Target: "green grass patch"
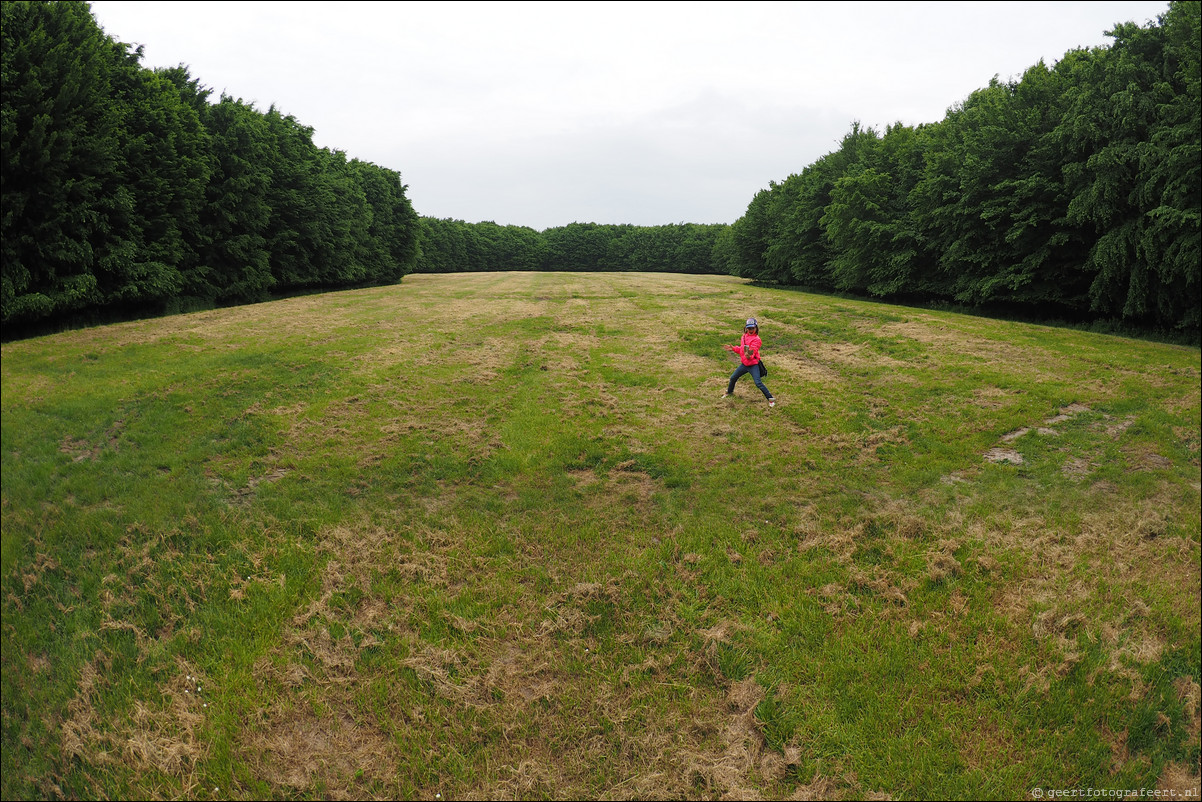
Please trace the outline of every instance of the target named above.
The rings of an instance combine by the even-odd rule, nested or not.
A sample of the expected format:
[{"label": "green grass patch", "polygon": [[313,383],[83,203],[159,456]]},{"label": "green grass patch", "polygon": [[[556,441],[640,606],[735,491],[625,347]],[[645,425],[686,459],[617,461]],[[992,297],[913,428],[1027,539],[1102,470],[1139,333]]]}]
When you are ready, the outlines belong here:
[{"label": "green grass patch", "polygon": [[[1192,348],[771,289],[714,276],[513,273],[407,277],[404,284],[76,331],[2,347],[2,797],[746,798],[1026,798],[1031,788],[1196,789],[1200,731],[1199,350]],[[777,408],[769,410],[749,380],[720,400],[733,366],[724,350],[749,315],[759,317]]]}]

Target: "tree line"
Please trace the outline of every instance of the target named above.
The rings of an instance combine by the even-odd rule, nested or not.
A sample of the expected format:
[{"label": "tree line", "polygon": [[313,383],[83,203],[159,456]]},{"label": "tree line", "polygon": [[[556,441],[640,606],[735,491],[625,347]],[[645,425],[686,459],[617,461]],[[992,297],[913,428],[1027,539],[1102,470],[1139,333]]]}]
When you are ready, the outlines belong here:
[{"label": "tree line", "polygon": [[144,315],[184,308],[262,300],[273,293],[396,281],[415,267],[419,222],[398,172],[314,146],[311,129],[273,107],[264,112],[225,94],[216,101],[184,67],[150,70],[141,65],[142,51],[110,39],[97,24],[87,2],[20,2],[2,4],[2,194],[0,302],[4,327],[109,314]]},{"label": "tree line", "polygon": [[1035,315],[1118,321],[1131,326],[1198,336],[1202,258],[1202,93],[1200,89],[1200,3],[1177,0],[1151,25],[1121,24],[1108,33],[1115,40],[1110,47],[1071,51],[1051,68],[1040,61],[1015,81],[994,81],[949,110],[942,122],[914,127],[897,124],[880,131],[854,124],[837,150],[756,195],[733,228],[735,274],[761,280],[894,299],[949,302],[968,306],[1026,310]]},{"label": "tree line", "polygon": [[150,70],[141,65],[142,51],[107,37],[84,1],[13,0],[0,5],[2,203],[0,207],[0,314],[8,337],[14,328],[108,315],[131,316],[252,301],[298,291],[394,282],[409,273],[493,270],[654,271],[733,274],[756,280],[900,301],[948,303],[976,309],[1007,309],[1034,317],[1116,321],[1128,326],[1199,337],[1199,276],[1202,265],[1202,109],[1199,1],[1174,0],[1152,24],[1117,24],[1109,47],[1070,51],[1051,68],[1040,61],[1015,80],[995,80],[953,107],[940,122],[875,130],[854,123],[836,150],[755,195],[734,224],[641,226],[580,223],[545,229],[420,217],[398,172],[314,146],[311,129],[272,106],[266,112],[224,93],[218,99],[183,67]]},{"label": "tree line", "polygon": [[682,223],[658,226],[639,226],[624,224],[575,223],[538,232],[528,227],[510,225],[502,226],[490,221],[479,223],[423,217],[421,221],[421,249],[415,271],[437,273],[473,271],[634,271],[688,273],[728,273],[730,256],[730,225]]}]

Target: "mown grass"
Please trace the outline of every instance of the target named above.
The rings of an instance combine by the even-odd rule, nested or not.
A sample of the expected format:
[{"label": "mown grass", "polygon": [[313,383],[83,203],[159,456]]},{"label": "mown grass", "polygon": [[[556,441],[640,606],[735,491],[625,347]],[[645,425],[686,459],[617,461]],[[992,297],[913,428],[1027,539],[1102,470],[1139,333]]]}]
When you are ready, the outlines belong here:
[{"label": "mown grass", "polygon": [[[406,277],[404,284],[72,332],[3,346],[3,797],[747,798],[1028,798],[1031,788],[1198,789],[1200,722],[1199,350],[755,287],[725,277],[535,273]],[[719,400],[732,366],[721,349],[750,314],[761,320],[775,410],[744,380],[734,400]]]}]

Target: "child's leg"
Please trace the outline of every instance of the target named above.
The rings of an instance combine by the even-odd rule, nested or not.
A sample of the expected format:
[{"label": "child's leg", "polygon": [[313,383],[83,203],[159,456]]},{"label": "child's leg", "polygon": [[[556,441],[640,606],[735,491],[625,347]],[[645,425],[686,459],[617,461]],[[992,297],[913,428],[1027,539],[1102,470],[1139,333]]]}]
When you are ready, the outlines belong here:
[{"label": "child's leg", "polygon": [[760,368],[758,363],[750,367],[749,371],[757,388],[763,393],[766,399],[771,400],[774,398],[761,379]]},{"label": "child's leg", "polygon": [[749,372],[749,367],[742,365],[740,365],[731,376],[728,384],[727,393],[728,395],[733,394],[736,382],[744,375]]}]

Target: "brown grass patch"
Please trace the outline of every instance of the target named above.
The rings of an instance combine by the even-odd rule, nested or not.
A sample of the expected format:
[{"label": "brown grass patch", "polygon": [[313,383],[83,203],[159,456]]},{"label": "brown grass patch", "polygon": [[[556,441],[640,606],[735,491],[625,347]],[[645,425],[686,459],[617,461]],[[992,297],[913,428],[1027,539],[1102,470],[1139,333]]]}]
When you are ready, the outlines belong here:
[{"label": "brown grass patch", "polygon": [[959,544],[949,541],[940,542],[939,548],[928,553],[928,578],[933,582],[940,582],[952,577],[959,576],[963,571],[963,567],[953,554]]},{"label": "brown grass patch", "polygon": [[[176,658],[176,669],[157,687],[159,697],[155,702],[135,698],[127,718],[114,720],[102,718],[95,709],[101,693],[111,690],[109,657],[98,651],[93,659],[83,666],[77,691],[67,708],[67,716],[62,726],[62,747],[65,760],[76,758],[96,766],[124,763],[141,772],[154,771],[179,779],[181,793],[188,795],[197,787],[196,767],[209,756],[209,743],[199,734],[209,709],[208,696],[188,663],[181,658]],[[146,792],[157,797],[153,788]]]},{"label": "brown grass patch", "polygon": [[247,484],[233,492],[234,502],[243,505],[248,505],[253,499],[259,486],[277,481],[288,474],[289,470],[277,467],[263,474],[250,476],[247,480]]},{"label": "brown grass patch", "polygon": [[372,792],[371,781],[384,782],[390,787],[399,754],[395,741],[369,719],[352,713],[354,707],[343,692],[326,693],[323,700],[326,712],[319,714],[310,706],[300,703],[293,709],[286,703],[266,712],[256,726],[252,726],[240,750],[240,756],[254,771],[255,775],[277,788],[303,793],[310,791],[318,781],[324,789],[323,796],[334,799],[392,798],[394,793]]},{"label": "brown grass patch", "polygon": [[1007,400],[1012,399],[1015,395],[1014,391],[1009,391],[994,387],[985,387],[973,389],[973,402],[975,406],[986,409],[1004,409],[1007,405]]},{"label": "brown grass patch", "polygon": [[108,449],[115,452],[119,450],[119,436],[124,426],[124,420],[116,420],[106,431],[96,443],[80,438],[65,436],[61,441],[59,451],[72,457],[72,462],[79,462],[87,460],[96,460],[102,452]]},{"label": "brown grass patch", "polygon": [[628,460],[613,467],[602,475],[590,470],[576,470],[568,472],[590,510],[615,522],[619,520],[642,522],[655,510],[654,497],[662,491],[662,482],[638,469],[636,461]]},{"label": "brown grass patch", "polygon": [[878,566],[872,566],[870,571],[865,571],[857,567],[853,567],[849,579],[853,587],[873,592],[884,601],[895,607],[904,607],[908,604],[907,593],[913,590],[916,585],[916,580],[906,579],[899,582],[887,571]]},{"label": "brown grass patch", "polygon": [[[251,710],[232,752],[275,796],[396,797],[402,792],[450,798],[615,797],[662,798],[879,798],[826,753],[818,758],[826,770],[795,786],[802,745],[769,750],[755,712],[767,693],[754,676],[732,683],[717,666],[753,618],[750,604],[727,621],[732,606],[699,588],[706,569],[741,560],[746,573],[792,553],[770,531],[744,533],[745,546],[674,554],[663,588],[689,597],[688,617],[670,600],[644,620],[624,607],[639,579],[601,578],[587,548],[641,548],[644,541],[617,537],[579,549],[534,536],[539,510],[502,516],[517,553],[485,560],[461,534],[453,512],[465,496],[451,480],[429,498],[390,498],[373,510],[380,520],[343,520],[307,541],[324,561],[313,594],[285,614],[277,645],[252,668],[261,692],[238,695]],[[526,359],[552,373],[538,377],[565,414],[600,419],[601,439],[639,454],[661,426],[674,426],[701,468],[742,431],[716,397],[731,368],[715,357],[679,353],[670,331],[709,331],[740,322],[759,292],[728,279],[584,276],[568,280],[486,275],[409,277],[403,286],[348,295],[341,307],[365,322],[331,314],[318,299],[214,313],[188,321],[195,350],[245,347],[243,337],[289,338],[378,379],[440,364],[411,320],[438,301],[439,317],[454,333],[452,377],[494,390],[455,401],[452,408],[405,409],[403,381],[329,393],[308,404],[262,400],[243,414],[279,416],[286,454],[273,449],[229,495],[242,500],[299,470],[297,456],[335,439],[366,468],[403,448],[467,452],[483,460],[502,445],[483,423],[504,405],[500,376]],[[915,516],[888,485],[863,493],[864,520],[840,519],[826,500],[813,501],[835,524],[804,507],[821,489],[818,480],[782,475],[764,505],[783,508],[778,524],[817,560],[837,562],[839,581],[809,590],[832,617],[879,615],[885,632],[934,628],[954,637],[982,593],[996,590],[997,610],[1010,619],[1024,656],[1050,654],[1046,668],[1019,667],[1038,688],[1073,664],[1079,635],[1098,636],[1107,651],[1103,670],[1132,678],[1132,695],[1139,696],[1141,669],[1166,655],[1165,610],[1197,618],[1197,531],[1180,525],[1177,495],[1130,500],[1131,487],[1097,482],[1081,509],[1063,514],[1070,531],[1054,531],[1022,498],[983,513],[971,486],[954,488],[964,505],[938,507],[952,491],[939,487]],[[96,708],[114,697],[104,656],[88,663],[63,728],[65,755],[91,767],[128,766],[132,772],[180,777],[170,793],[196,797],[192,768],[205,758],[203,700],[186,673],[165,678],[154,701],[134,700],[126,717],[104,721]],[[778,380],[839,389],[861,368],[883,389],[856,393],[879,431],[833,437],[816,445],[861,468],[880,445],[907,442],[881,368],[926,366],[881,355],[873,344],[847,343],[776,353],[769,332],[767,358]],[[182,591],[154,586],[153,563],[171,556],[141,549],[131,537],[100,588],[101,629],[130,631],[144,656],[162,635],[130,624],[139,589],[245,599],[251,582],[284,582],[282,576],[212,577],[215,562],[183,572]],[[658,511],[663,485],[633,462],[567,474],[583,502],[570,513],[597,527],[637,527]],[[883,330],[946,348],[948,355],[1018,363],[1022,377],[1037,378],[1062,363],[1040,351],[974,339],[924,317]],[[648,317],[631,291],[691,297],[712,289],[724,295],[713,314],[676,303],[658,318],[668,336],[647,352],[580,328]],[[1014,764],[1012,733],[985,723],[963,756],[973,768]],[[523,342],[473,332],[472,325],[536,315],[561,328]],[[1001,679],[979,659],[1009,660],[1008,645],[982,636],[972,647],[969,689]],[[908,605],[918,584],[972,575],[948,585],[946,607],[917,622]],[[63,461],[96,459],[116,445],[119,428],[107,436],[62,439]],[[665,387],[615,387],[599,380],[594,358],[622,373],[656,368]],[[816,438],[778,415],[776,455],[808,452]],[[982,387],[964,405],[997,411],[1024,402],[1024,391]],[[1044,436],[1087,407],[1075,405],[1003,437],[1000,446],[1034,433]],[[476,298],[442,303],[452,280],[464,290],[494,284],[502,290],[488,309]],[[1199,738],[1199,685],[1184,676],[1173,684]],[[42,557],[20,575],[27,593],[59,566]],[[1158,471],[1164,456],[1132,446],[1125,452],[1131,465]],[[595,624],[604,619],[622,649],[598,655]],[[374,344],[362,309],[374,305],[387,317]],[[1104,732],[1116,762],[1127,762],[1126,733]],[[1169,766],[1161,785],[1189,782],[1194,767]],[[860,565],[868,539],[883,550],[885,565]],[[1101,420],[1096,431],[1122,437],[1131,420]],[[503,502],[517,499],[504,479],[482,491]],[[679,401],[680,391],[713,386],[713,399]],[[980,461],[948,476],[955,484],[990,468]],[[245,477],[246,467],[232,462],[214,465],[214,475]],[[17,653],[38,677],[52,670],[41,657]],[[1064,472],[1084,477],[1093,464],[1073,457]],[[1197,454],[1197,427],[1173,430]],[[486,612],[456,614],[447,608],[463,600]],[[904,555],[915,578],[889,567]],[[425,511],[438,528],[404,520]],[[830,747],[826,735],[811,728],[804,737]],[[674,537],[644,525],[648,541]]]},{"label": "brown grass patch", "polygon": [[[1032,635],[1049,647],[1050,661],[1029,675],[1028,683],[1044,689],[1051,677],[1061,675],[1082,658],[1076,644],[1081,633],[1101,641],[1108,653],[1107,672],[1131,681],[1133,699],[1145,693],[1140,668],[1157,662],[1169,646],[1141,597],[1150,586],[1172,599],[1164,602],[1180,612],[1191,611],[1194,620],[1186,625],[1198,626],[1196,590],[1201,580],[1197,544],[1184,538],[1164,540],[1165,510],[1173,508],[1167,500],[1154,498],[1139,502],[1111,501],[1088,512],[1074,534],[1049,530],[1036,518],[1014,522],[1008,530],[984,529],[977,535],[1006,549],[1026,553],[1032,567],[1029,575],[1011,584],[1001,592],[995,608],[1021,628],[1029,627]],[[1101,613],[1089,600],[1116,598],[1123,601],[1110,606],[1110,613]]]},{"label": "brown grass patch", "polygon": [[854,463],[861,466],[879,462],[877,451],[882,445],[906,445],[909,441],[906,432],[906,427],[899,425],[886,429],[873,431],[837,432],[822,438],[821,442],[837,452],[854,454]]},{"label": "brown grass patch", "polygon": [[592,600],[616,605],[620,603],[621,595],[620,582],[614,577],[604,583],[590,582],[578,583],[567,592],[550,595],[543,609],[549,617],[542,621],[540,629],[544,634],[564,632],[579,636],[583,634],[586,627],[600,618],[600,614],[590,614],[585,609]]},{"label": "brown grass patch", "polygon": [[591,469],[577,469],[567,471],[568,476],[572,479],[578,488],[585,488],[595,484],[600,480],[596,472]]},{"label": "brown grass patch", "polygon": [[825,387],[833,387],[845,383],[844,378],[836,371],[826,365],[809,358],[796,356],[786,353],[775,353],[765,349],[765,361],[772,372],[766,382],[776,376],[787,376],[791,383],[806,382],[817,383]]},{"label": "brown grass patch", "polygon": [[490,384],[496,381],[505,369],[512,366],[520,350],[520,344],[512,340],[493,337],[487,339],[478,346],[460,346],[455,349],[457,359],[456,370],[463,375],[459,380],[472,384]]},{"label": "brown grass patch", "polygon": [[[719,644],[727,643],[743,626],[728,620],[700,633],[700,651],[693,657],[724,689],[707,705],[705,685],[683,684],[694,664],[675,665],[668,645],[678,624],[666,619],[643,629],[645,642],[669,648],[663,659],[649,654],[640,665],[612,666],[586,632],[602,604],[620,618],[625,589],[621,578],[578,582],[546,598],[541,626],[515,625],[504,639],[486,631],[467,649],[422,642],[414,632],[401,635],[409,654],[399,661],[444,707],[438,709],[443,734],[431,736],[428,701],[414,708],[403,692],[391,692],[382,712],[367,716],[351,694],[378,679],[356,661],[349,642],[331,639],[309,617],[294,646],[262,661],[255,674],[272,688],[278,700],[262,711],[239,745],[238,755],[272,786],[293,794],[320,785],[331,798],[396,796],[399,764],[412,759],[412,743],[397,737],[409,721],[422,738],[437,737],[440,744],[480,737],[481,729],[497,734],[480,744],[489,773],[463,781],[449,777],[435,786],[422,779],[424,797],[492,799],[526,795],[580,798],[596,793],[598,766],[618,778],[606,786],[613,797],[696,798],[698,791],[728,798],[754,798],[757,788],[785,777],[787,761],[766,747],[753,712],[764,691],[753,680],[729,685],[713,665]],[[318,673],[289,682],[289,650],[311,648]],[[665,705],[665,687],[688,688],[689,703]],[[655,709],[656,726],[638,724],[648,703]],[[323,585],[337,585],[344,569],[335,569]],[[396,724],[396,733],[375,716],[383,714]],[[567,663],[584,663],[583,673]]]},{"label": "brown grass patch", "polygon": [[57,560],[45,553],[39,551],[33,563],[25,567],[21,574],[21,580],[24,587],[24,592],[28,594],[36,586],[47,571],[57,570],[60,566]]},{"label": "brown grass patch", "polygon": [[[870,366],[875,369],[882,368],[899,368],[909,364],[874,350],[867,350],[867,343],[855,344],[838,342],[832,343],[811,341],[806,344],[806,350],[813,354],[815,358],[821,362],[847,365],[854,368]],[[773,361],[769,356],[771,352],[765,349],[765,356],[771,369]],[[815,376],[822,375],[816,371]]]},{"label": "brown grass patch", "polygon": [[[1053,437],[1061,435],[1059,431],[1051,427],[1069,420],[1082,413],[1090,411],[1088,407],[1080,404],[1073,404],[1060,409],[1058,414],[1045,420],[1043,426],[1021,427],[1002,436],[999,441],[1004,444],[1009,444],[1033,432],[1043,437]],[[985,460],[993,463],[1024,464],[1025,460],[1019,451],[1002,445],[991,449],[983,455]],[[1088,468],[1089,462],[1074,458],[1062,469],[1066,476],[1081,476]]]},{"label": "brown grass patch", "polygon": [[949,327],[946,322],[933,318],[922,317],[917,320],[888,323],[872,329],[872,333],[901,336],[924,344],[936,346],[945,353],[969,357],[989,363],[1003,363],[1010,366],[1022,366],[1033,375],[1045,373],[1036,366],[1048,362],[1048,355],[1042,348],[1027,348],[997,339],[976,337],[965,331]]},{"label": "brown grass patch", "polygon": [[1155,471],[1171,468],[1173,464],[1171,460],[1163,456],[1148,446],[1133,446],[1123,450],[1128,460],[1128,464],[1133,471]]},{"label": "brown grass patch", "polygon": [[1189,798],[1198,799],[1202,780],[1198,766],[1187,766],[1182,764],[1169,762],[1165,767],[1157,783],[1157,790],[1162,791],[1174,791],[1175,798]]},{"label": "brown grass patch", "polygon": [[727,365],[714,358],[709,358],[687,353],[673,353],[661,363],[672,370],[683,374],[691,378],[705,380],[711,383],[716,376],[726,378],[733,369],[726,370]]},{"label": "brown grass patch", "polygon": [[[441,534],[432,530],[410,531],[362,521],[355,525],[327,527],[318,534],[317,549],[328,556],[319,594],[294,616],[275,649],[258,661],[253,672],[265,698],[275,700],[258,712],[258,721],[238,739],[238,753],[270,785],[293,794],[320,785],[329,798],[396,798],[396,767],[406,754],[405,748],[355,696],[378,678],[360,667],[365,650],[382,647],[381,637],[398,638],[411,653],[396,664],[408,669],[436,695],[458,703],[468,701],[479,683],[454,681],[451,674],[464,664],[455,651],[422,643],[408,628],[406,610],[392,608],[371,591],[373,580],[385,572],[397,572],[416,581],[449,588],[447,559],[442,553],[447,544]],[[393,709],[397,727],[414,711]],[[343,632],[338,637],[330,633],[336,623]]]}]

